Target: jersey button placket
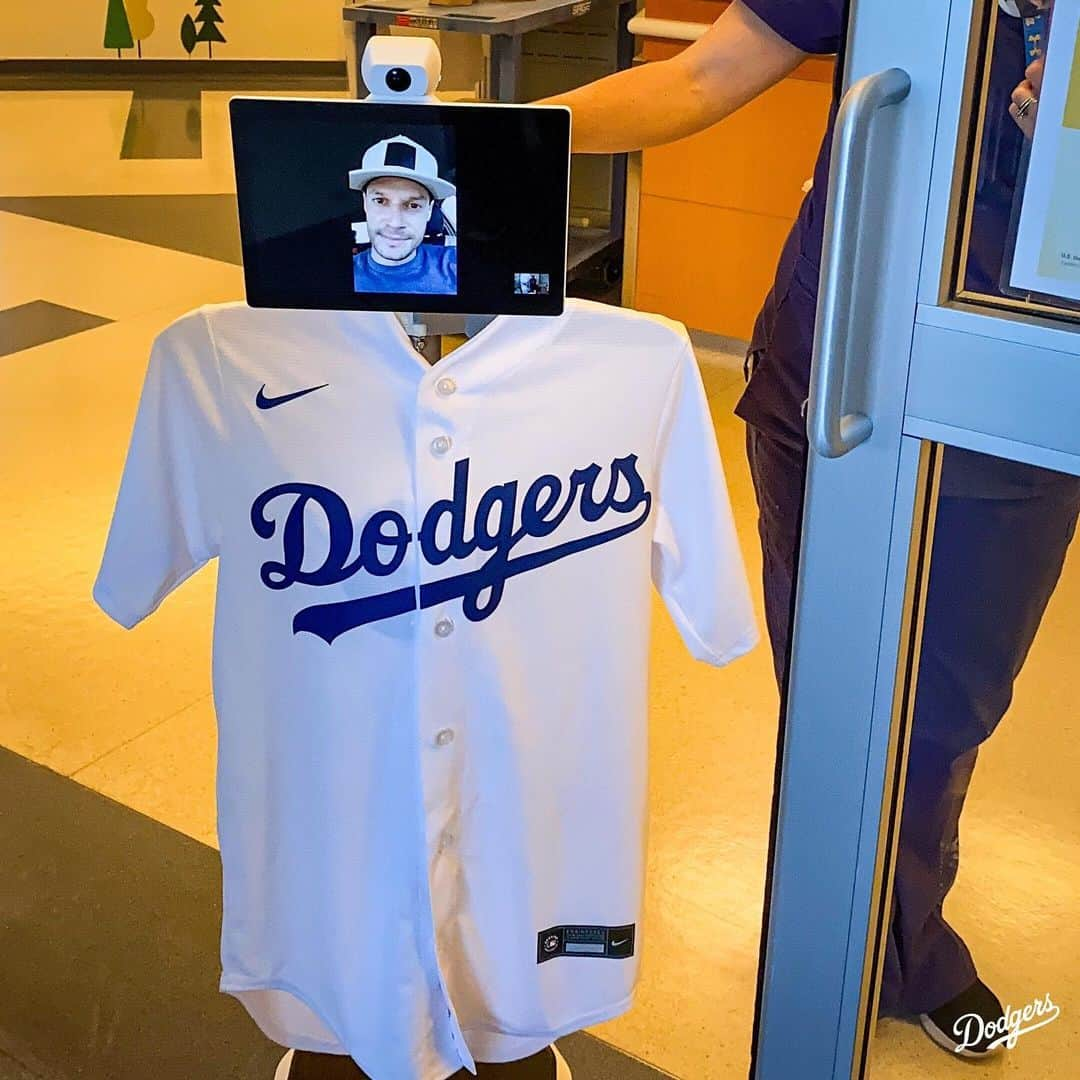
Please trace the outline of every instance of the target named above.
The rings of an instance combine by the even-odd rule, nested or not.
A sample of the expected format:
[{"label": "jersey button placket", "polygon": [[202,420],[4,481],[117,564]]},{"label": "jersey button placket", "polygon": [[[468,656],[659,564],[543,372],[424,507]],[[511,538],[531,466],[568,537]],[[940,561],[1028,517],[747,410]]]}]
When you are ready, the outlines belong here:
[{"label": "jersey button placket", "polygon": [[[462,899],[461,843],[459,810],[462,733],[459,719],[461,704],[455,699],[457,655],[462,630],[460,607],[450,602],[419,610],[421,635],[417,643],[420,655],[418,695],[421,769],[433,944],[447,1007],[448,1032],[465,1065],[472,1063],[452,1009],[449,990],[442,973],[447,970],[446,942],[453,939]],[[418,395],[415,451],[419,530],[431,505],[452,498],[456,462],[467,455],[455,417],[459,389],[456,381],[446,374],[423,379]],[[436,567],[421,559],[421,583],[453,576],[463,569],[452,557]],[[436,531],[440,547],[447,543],[445,519]]]},{"label": "jersey button placket", "polygon": [[[455,823],[457,818],[458,760],[452,748],[456,735],[453,728],[441,726],[431,735],[430,744],[435,759],[427,764],[432,788],[429,799],[430,839],[436,861],[455,849]],[[452,668],[454,664],[445,653],[451,648],[450,641],[456,630],[455,620],[448,615],[441,615],[434,624],[435,652],[432,669]],[[444,701],[441,710],[436,711],[432,700],[432,720],[444,725],[448,710],[454,710],[454,701]],[[454,680],[436,677],[435,686],[454,685]]]}]

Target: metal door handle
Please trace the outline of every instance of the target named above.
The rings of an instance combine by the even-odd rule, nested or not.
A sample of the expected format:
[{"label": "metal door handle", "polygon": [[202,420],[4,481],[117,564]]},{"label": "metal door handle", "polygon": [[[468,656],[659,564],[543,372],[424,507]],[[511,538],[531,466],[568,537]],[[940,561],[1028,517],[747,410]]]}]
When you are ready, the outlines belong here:
[{"label": "metal door handle", "polygon": [[830,189],[824,226],[824,240],[808,410],[808,439],[818,454],[828,458],[841,457],[869,438],[874,426],[868,415],[843,412],[843,387],[849,357],[852,287],[856,274],[855,259],[860,225],[859,216],[867,178],[867,152],[875,118],[881,108],[901,102],[910,94],[911,80],[907,72],[893,67],[860,80],[849,89],[839,108],[830,167]]}]

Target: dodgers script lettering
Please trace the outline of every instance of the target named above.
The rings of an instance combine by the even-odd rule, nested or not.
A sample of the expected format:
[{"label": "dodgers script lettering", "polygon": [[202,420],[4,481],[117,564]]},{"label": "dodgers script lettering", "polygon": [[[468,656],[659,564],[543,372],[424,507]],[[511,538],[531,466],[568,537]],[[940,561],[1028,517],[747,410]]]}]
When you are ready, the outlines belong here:
[{"label": "dodgers script lettering", "polygon": [[[318,587],[333,586],[363,573],[374,579],[389,577],[401,568],[413,543],[418,543],[423,561],[434,567],[469,558],[478,551],[491,553],[480,568],[424,584],[301,609],[294,618],[293,633],[309,632],[330,643],[349,630],[461,597],[466,618],[479,622],[493,614],[502,600],[507,580],[631,533],[643,525],[651,512],[652,497],[639,473],[637,454],[614,459],[606,471],[595,463],[574,470],[566,482],[551,473],[538,476],[521,495],[516,479],[492,486],[479,497],[470,523],[467,518],[470,459],[456,461],[451,495],[430,505],[414,535],[402,514],[385,508],[372,514],[357,532],[344,498],[328,488],[309,483],[284,483],[270,488],[254,499],[250,521],[260,539],[280,538],[281,560],[264,562],[259,573],[264,586],[277,591],[297,584]],[[523,539],[551,537],[571,515],[593,526],[614,515],[627,520],[529,554],[510,557]],[[330,539],[326,554],[320,565],[305,567],[306,544],[305,523],[310,512],[323,514]]]}]

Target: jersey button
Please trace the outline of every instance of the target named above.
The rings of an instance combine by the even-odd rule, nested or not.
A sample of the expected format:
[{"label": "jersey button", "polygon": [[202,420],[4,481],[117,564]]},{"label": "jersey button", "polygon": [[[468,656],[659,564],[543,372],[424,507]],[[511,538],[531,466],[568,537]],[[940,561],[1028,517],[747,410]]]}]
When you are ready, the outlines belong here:
[{"label": "jersey button", "polygon": [[452,440],[447,436],[438,436],[431,442],[431,449],[434,454],[438,456],[443,456],[449,451],[452,445]]},{"label": "jersey button", "polygon": [[441,638],[447,638],[454,632],[454,624],[452,619],[448,618],[443,618],[436,623],[434,629],[437,636]]},{"label": "jersey button", "polygon": [[455,734],[452,729],[447,728],[439,731],[436,736],[435,741],[437,746],[442,747],[450,745],[454,740]]},{"label": "jersey button", "polygon": [[454,394],[457,389],[457,383],[451,378],[445,377],[438,380],[436,387],[437,393],[441,396],[448,397]]}]

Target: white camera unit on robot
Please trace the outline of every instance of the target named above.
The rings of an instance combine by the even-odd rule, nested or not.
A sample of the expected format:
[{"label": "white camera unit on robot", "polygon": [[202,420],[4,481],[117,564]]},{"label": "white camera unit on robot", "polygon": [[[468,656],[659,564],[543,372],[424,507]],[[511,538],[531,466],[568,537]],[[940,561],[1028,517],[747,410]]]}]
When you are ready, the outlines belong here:
[{"label": "white camera unit on robot", "polygon": [[361,61],[361,75],[370,95],[368,100],[378,102],[391,102],[430,103],[436,100],[434,95],[441,77],[441,56],[435,43],[428,38],[394,37],[386,35],[378,35],[371,38],[366,47]]}]

